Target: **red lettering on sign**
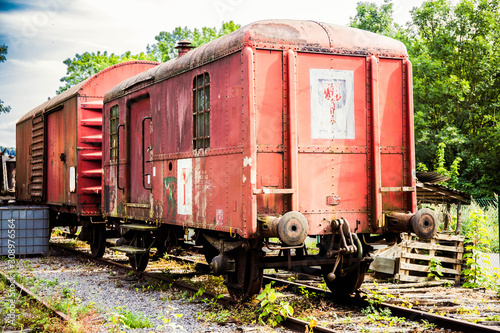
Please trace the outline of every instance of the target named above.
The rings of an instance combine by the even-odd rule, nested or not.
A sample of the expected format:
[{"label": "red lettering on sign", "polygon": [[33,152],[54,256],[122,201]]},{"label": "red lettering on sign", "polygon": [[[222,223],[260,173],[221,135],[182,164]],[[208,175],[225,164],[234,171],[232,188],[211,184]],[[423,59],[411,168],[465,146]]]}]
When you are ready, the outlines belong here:
[{"label": "red lettering on sign", "polygon": [[334,120],[335,106],[335,102],[336,102],[342,99],[342,82],[323,82],[322,84],[323,86],[324,98],[330,102],[330,113],[331,117],[330,121],[332,124],[336,123],[335,118]]}]

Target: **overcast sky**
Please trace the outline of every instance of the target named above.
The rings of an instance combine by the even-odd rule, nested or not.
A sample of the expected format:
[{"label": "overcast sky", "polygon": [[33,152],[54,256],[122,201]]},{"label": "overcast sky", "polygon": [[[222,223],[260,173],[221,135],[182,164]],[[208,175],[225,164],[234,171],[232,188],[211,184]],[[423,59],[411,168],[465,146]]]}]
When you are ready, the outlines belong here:
[{"label": "overcast sky", "polygon": [[[119,54],[129,51],[133,53],[146,52],[146,44],[153,44],[155,36],[161,31],[171,31],[178,26],[186,26],[191,29],[206,26],[220,28],[222,23],[232,20],[242,26],[252,22],[264,19],[304,19],[346,25],[355,14],[357,1],[345,0],[289,0],[285,1],[265,0],[193,0],[175,1],[146,0],[140,1],[118,0],[0,0],[0,44],[8,44],[7,61],[0,64],[0,99],[12,108],[10,114],[0,114],[0,146],[9,147],[15,146],[15,123],[27,112],[55,95],[56,90],[63,84],[58,80],[66,74],[66,67],[62,60],[73,57],[77,53],[104,51]],[[410,20],[409,10],[421,4],[424,0],[394,0],[395,18],[398,23],[403,24]],[[383,0],[370,0],[382,5]]]}]

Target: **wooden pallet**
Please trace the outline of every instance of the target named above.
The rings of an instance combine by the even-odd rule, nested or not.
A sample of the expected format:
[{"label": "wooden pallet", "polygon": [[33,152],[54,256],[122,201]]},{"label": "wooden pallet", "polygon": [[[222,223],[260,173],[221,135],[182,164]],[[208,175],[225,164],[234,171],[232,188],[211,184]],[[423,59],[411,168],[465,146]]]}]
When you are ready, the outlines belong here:
[{"label": "wooden pallet", "polygon": [[401,253],[399,268],[395,276],[396,280],[403,282],[421,282],[431,280],[427,277],[430,270],[430,264],[431,258],[435,258],[441,262],[443,275],[440,279],[452,281],[458,286],[460,283],[460,278],[462,267],[464,248],[463,244],[464,240],[463,236],[450,235],[444,234],[437,234],[432,240],[421,240],[414,234],[402,234]]}]

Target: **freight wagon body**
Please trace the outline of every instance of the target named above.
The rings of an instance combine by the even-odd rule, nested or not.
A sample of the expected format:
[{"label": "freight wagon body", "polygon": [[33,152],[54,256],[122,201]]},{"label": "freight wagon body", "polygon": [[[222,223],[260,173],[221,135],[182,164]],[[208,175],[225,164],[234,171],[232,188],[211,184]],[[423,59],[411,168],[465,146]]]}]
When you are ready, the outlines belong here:
[{"label": "freight wagon body", "polygon": [[[362,282],[368,259],[367,254],[370,234],[392,235],[401,231],[415,230],[425,237],[435,230],[434,218],[429,211],[420,211],[415,217],[416,205],[411,66],[404,45],[392,39],[352,28],[307,21],[274,20],[257,22],[191,51],[181,42],[179,57],[121,83],[105,95],[104,119],[104,170],[103,207],[106,218],[115,223],[129,245],[114,248],[128,253],[137,270],[146,268],[148,248],[155,245],[162,250],[176,243],[185,227],[195,228],[197,242],[204,247],[206,257],[215,273],[227,275],[227,288],[235,295],[248,296],[259,291],[263,267],[298,269],[325,276],[328,285],[337,296],[351,293]],[[307,236],[319,237],[319,255],[308,255],[303,244]],[[267,256],[261,249],[281,249],[281,256]]]},{"label": "freight wagon body", "polygon": [[[85,226],[99,223],[99,227],[85,229],[103,234],[104,226],[101,211],[102,167],[102,111],[104,93],[120,82],[159,64],[147,61],[131,61],[112,66],[100,72],[35,108],[26,114],[17,122],[16,129],[17,156],[16,175],[16,199],[19,204],[42,204],[50,207],[50,223],[52,227],[56,225]],[[102,255],[104,238],[100,237],[101,246],[92,248]]]}]

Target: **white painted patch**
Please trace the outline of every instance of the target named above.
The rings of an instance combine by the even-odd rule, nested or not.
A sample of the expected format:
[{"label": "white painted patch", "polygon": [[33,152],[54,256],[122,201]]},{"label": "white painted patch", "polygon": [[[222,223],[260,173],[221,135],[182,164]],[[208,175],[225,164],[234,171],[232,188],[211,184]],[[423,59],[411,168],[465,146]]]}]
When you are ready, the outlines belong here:
[{"label": "white painted patch", "polygon": [[243,183],[247,182],[246,181],[246,177],[244,174],[242,177]]},{"label": "white painted patch", "polygon": [[216,212],[216,225],[218,226],[222,226],[224,221],[222,220],[224,220],[223,215],[223,210],[221,209],[217,209]]},{"label": "white painted patch", "polygon": [[182,159],[177,161],[177,206],[178,214],[188,215],[192,215],[192,205],[193,199],[192,195],[193,181],[193,174],[192,159]]},{"label": "white painted patch", "polygon": [[311,117],[311,137],[314,139],[355,139],[354,99],[354,86],[353,71],[321,69],[310,69]]},{"label": "white painted patch", "polygon": [[72,193],[76,192],[76,176],[75,167],[70,167],[69,170],[69,184],[70,192]]},{"label": "white painted patch", "polygon": [[156,175],[156,167],[153,167],[153,177],[157,176]]},{"label": "white painted patch", "polygon": [[251,181],[252,185],[256,185],[257,181],[256,171],[257,170],[253,169],[251,171]]},{"label": "white painted patch", "polygon": [[245,157],[243,160],[243,167],[251,166],[252,164],[252,158],[250,157]]},{"label": "white painted patch", "polygon": [[147,178],[147,184],[150,184],[150,179],[151,177],[148,173]]}]

